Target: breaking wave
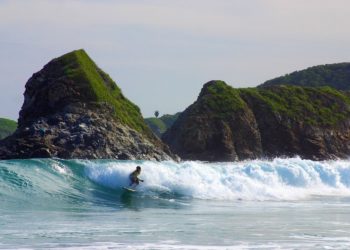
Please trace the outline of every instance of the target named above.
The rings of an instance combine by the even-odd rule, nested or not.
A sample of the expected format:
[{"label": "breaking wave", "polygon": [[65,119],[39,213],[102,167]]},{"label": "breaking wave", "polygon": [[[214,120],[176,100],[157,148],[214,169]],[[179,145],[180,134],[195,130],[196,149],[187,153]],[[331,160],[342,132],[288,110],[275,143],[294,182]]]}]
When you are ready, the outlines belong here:
[{"label": "breaking wave", "polygon": [[293,200],[308,199],[314,196],[350,196],[350,160],[343,160],[318,162],[296,158],[283,159],[277,158],[273,160],[257,160],[227,163],[209,163],[188,161],[179,163],[171,162],[97,160],[92,161],[80,160],[40,159],[0,161],[0,199],[3,204],[34,203],[55,206],[60,204],[83,203],[87,204],[113,202],[116,198],[124,193],[122,187],[128,185],[128,175],[135,169],[136,165],[142,166],[141,178],[146,181],[138,186],[135,194],[144,197],[166,197],[170,199],[242,200],[264,201],[269,200]]}]

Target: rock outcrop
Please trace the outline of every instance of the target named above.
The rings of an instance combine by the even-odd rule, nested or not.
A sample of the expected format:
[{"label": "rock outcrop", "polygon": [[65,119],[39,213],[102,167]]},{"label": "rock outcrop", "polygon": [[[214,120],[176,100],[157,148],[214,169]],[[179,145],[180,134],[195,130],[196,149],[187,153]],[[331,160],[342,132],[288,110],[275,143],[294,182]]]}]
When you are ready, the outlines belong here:
[{"label": "rock outcrop", "polygon": [[263,88],[234,89],[221,81],[212,81],[205,84],[196,102],[189,106],[179,117],[174,124],[162,137],[163,141],[169,145],[172,150],[184,159],[211,161],[229,161],[251,159],[263,157],[292,156],[298,155],[304,158],[318,160],[348,157],[350,153],[350,98],[344,93],[328,87],[314,88],[291,86],[278,86]]},{"label": "rock outcrop", "polygon": [[50,157],[95,159],[99,158],[130,159],[168,160],[177,158],[170,151],[150,130],[144,122],[138,107],[125,98],[121,91],[111,78],[99,68],[89,57],[84,50],[77,50],[50,61],[41,71],[34,74],[27,82],[24,96],[25,100],[21,110],[18,122],[18,128],[12,136],[0,141],[0,159],[23,158],[42,158]]}]

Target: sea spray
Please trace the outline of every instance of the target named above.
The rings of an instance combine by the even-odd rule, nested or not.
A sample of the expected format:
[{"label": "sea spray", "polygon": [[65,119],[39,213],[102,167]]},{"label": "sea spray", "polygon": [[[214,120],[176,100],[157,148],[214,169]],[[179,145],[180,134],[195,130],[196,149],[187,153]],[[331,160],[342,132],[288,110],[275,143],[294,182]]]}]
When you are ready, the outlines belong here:
[{"label": "sea spray", "polygon": [[142,178],[146,181],[138,187],[139,191],[144,193],[157,191],[170,193],[186,197],[204,199],[237,200],[295,200],[307,198],[316,195],[350,195],[350,161],[330,161],[318,162],[296,158],[283,159],[277,158],[271,161],[265,160],[257,160],[240,162],[224,163],[184,162],[180,163],[170,162],[123,162],[113,161],[102,163],[94,162],[86,163],[86,174],[93,181],[101,185],[113,188],[120,188],[128,184],[128,175],[139,163],[142,167]]},{"label": "sea spray", "polygon": [[118,196],[122,193],[122,187],[129,185],[129,175],[139,164],[142,168],[141,178],[146,180],[137,187],[138,194],[147,195],[154,197],[166,194],[170,199],[183,198],[213,200],[250,200],[254,201],[275,200],[294,200],[307,199],[314,196],[345,196],[350,195],[350,160],[326,161],[319,162],[297,158],[277,158],[272,160],[256,160],[240,162],[220,163],[210,163],[191,161],[187,161],[179,163],[170,162],[96,160],[92,161],[84,160],[38,159],[0,161],[0,199],[7,199],[12,201],[21,200],[30,202],[44,200],[49,203],[65,200],[72,202],[92,202]]},{"label": "sea spray", "polygon": [[[79,249],[83,248],[148,249],[272,249],[313,249],[324,248],[341,249],[350,247],[349,199],[350,195],[350,160],[318,162],[292,158],[288,159],[260,160],[226,163],[182,162],[181,163],[140,161],[39,159],[0,161],[0,248],[9,249]],[[123,191],[122,186],[128,185],[128,175],[138,164],[142,167],[141,178],[146,181],[139,185],[135,193]]]}]

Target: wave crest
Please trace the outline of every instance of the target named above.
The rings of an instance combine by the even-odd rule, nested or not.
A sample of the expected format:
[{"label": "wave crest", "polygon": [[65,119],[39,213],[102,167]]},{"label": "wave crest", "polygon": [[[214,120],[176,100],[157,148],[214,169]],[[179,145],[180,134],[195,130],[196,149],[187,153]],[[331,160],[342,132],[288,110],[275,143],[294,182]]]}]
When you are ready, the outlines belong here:
[{"label": "wave crest", "polygon": [[249,200],[295,200],[307,198],[311,196],[334,195],[342,196],[350,194],[350,161],[332,161],[318,162],[296,158],[283,159],[277,158],[271,161],[262,160],[228,163],[219,163],[187,162],[178,163],[172,162],[121,162],[111,161],[103,163],[95,162],[87,164],[85,174],[94,182],[107,187],[117,189],[128,184],[128,174],[135,169],[136,165],[142,164],[142,178],[146,181],[137,188],[143,193],[158,192],[166,192],[187,197],[205,199],[234,200],[238,199]]}]

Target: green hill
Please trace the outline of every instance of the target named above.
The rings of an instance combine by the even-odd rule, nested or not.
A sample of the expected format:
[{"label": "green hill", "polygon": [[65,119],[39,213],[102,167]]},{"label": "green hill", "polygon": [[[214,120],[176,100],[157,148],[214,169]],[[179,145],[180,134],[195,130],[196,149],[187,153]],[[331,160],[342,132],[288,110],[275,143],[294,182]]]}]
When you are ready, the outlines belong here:
[{"label": "green hill", "polygon": [[246,109],[249,105],[249,101],[254,102],[256,106],[262,107],[265,110],[281,115],[286,119],[290,119],[294,121],[302,121],[307,124],[312,125],[333,125],[339,121],[347,119],[350,114],[350,97],[341,91],[338,91],[330,87],[304,87],[284,85],[278,86],[274,86],[263,88],[233,88],[222,81],[212,81],[214,82],[204,87],[197,101],[196,112],[209,114],[210,112],[213,117],[223,119],[230,119],[233,113]]},{"label": "green hill", "polygon": [[[53,113],[55,111],[59,111],[66,105],[74,103],[84,103],[88,105],[102,105],[106,104],[111,107],[111,118],[117,119],[123,124],[153,139],[152,133],[144,121],[139,108],[125,97],[120,89],[107,73],[101,70],[83,49],[76,50],[54,59],[47,64],[41,71],[37,73],[28,81],[26,94],[29,98],[33,93],[34,86],[39,86],[40,93],[48,93],[42,98],[34,98],[34,103],[24,103],[19,118],[19,127],[28,121],[30,123],[33,119]],[[54,81],[51,79],[59,79],[49,85],[46,83]]]},{"label": "green hill", "polygon": [[15,131],[17,127],[17,123],[14,121],[8,119],[2,118],[0,118],[0,139],[2,139],[10,135]]},{"label": "green hill", "polygon": [[177,159],[161,141],[152,132],[145,122],[138,107],[126,98],[114,81],[95,64],[84,50],[76,50],[54,59],[49,62],[39,71],[33,74],[25,85],[24,100],[22,107],[19,113],[18,128],[12,136],[6,138],[0,142],[0,159],[46,158],[51,157],[57,157],[67,159],[77,158],[82,159],[163,160]]},{"label": "green hill", "polygon": [[304,158],[317,160],[349,157],[350,149],[349,145],[350,139],[350,129],[348,125],[350,121],[350,96],[345,92],[329,87],[304,87],[288,85],[274,86],[262,88],[245,88],[237,89],[233,88],[222,81],[210,81],[204,85],[197,100],[183,112],[170,129],[162,136],[162,140],[169,145],[171,149],[183,159],[191,160],[216,161],[228,161],[250,159],[262,157],[275,157],[286,156],[291,157],[298,155]]},{"label": "green hill", "polygon": [[88,102],[105,102],[114,107],[114,116],[118,118],[123,123],[140,132],[149,132],[147,125],[144,122],[139,108],[125,97],[122,93],[120,89],[112,79],[95,64],[85,51],[81,49],[66,54],[59,58],[54,59],[64,64],[64,75],[72,80],[76,83],[79,83],[80,93],[84,93],[84,98],[86,98]]},{"label": "green hill", "polygon": [[298,71],[267,81],[258,87],[265,87],[277,85],[294,85],[301,86],[314,87],[329,86],[339,90],[350,90],[350,63],[340,63],[336,64],[329,64],[316,66],[308,68],[304,70]]},{"label": "green hill", "polygon": [[285,119],[294,122],[298,121],[313,126],[332,126],[347,119],[350,115],[350,97],[343,92],[327,86],[325,87],[304,87],[283,85],[281,86],[274,86],[266,88],[248,88],[239,90],[241,97],[247,100],[252,100],[264,109],[279,115]]},{"label": "green hill", "polygon": [[175,113],[177,114],[171,115],[167,114],[162,116],[158,118],[154,117],[149,118],[145,118],[145,122],[158,137],[161,137],[162,134],[166,132],[166,130],[170,128],[176,120],[181,113],[182,112]]}]

